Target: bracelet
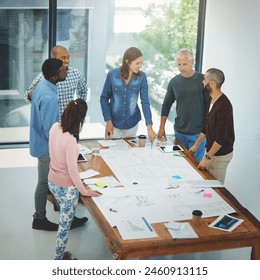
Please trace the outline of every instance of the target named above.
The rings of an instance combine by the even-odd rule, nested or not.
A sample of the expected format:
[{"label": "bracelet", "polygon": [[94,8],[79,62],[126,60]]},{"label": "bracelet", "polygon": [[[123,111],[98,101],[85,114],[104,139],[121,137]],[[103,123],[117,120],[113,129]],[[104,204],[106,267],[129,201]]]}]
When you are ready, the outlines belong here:
[{"label": "bracelet", "polygon": [[209,157],[206,153],[205,157],[207,160],[211,160],[213,158]]}]

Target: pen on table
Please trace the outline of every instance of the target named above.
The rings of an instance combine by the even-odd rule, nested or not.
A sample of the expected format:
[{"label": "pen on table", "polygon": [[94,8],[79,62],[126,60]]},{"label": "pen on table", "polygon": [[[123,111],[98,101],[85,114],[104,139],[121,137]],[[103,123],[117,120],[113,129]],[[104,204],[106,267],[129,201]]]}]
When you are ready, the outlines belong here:
[{"label": "pen on table", "polygon": [[168,189],[175,189],[180,187],[180,185],[176,185],[178,186],[172,186],[165,188]]},{"label": "pen on table", "polygon": [[176,154],[178,153],[175,154],[174,152],[173,156],[181,157],[185,157],[187,155],[183,154],[178,154],[180,153]]},{"label": "pen on table", "polygon": [[152,233],[153,231],[153,230],[151,226],[145,218],[146,217],[142,217],[143,220],[145,224]]},{"label": "pen on table", "polygon": [[193,193],[196,194],[201,194],[199,193],[204,192],[204,188],[203,190],[201,190]]}]

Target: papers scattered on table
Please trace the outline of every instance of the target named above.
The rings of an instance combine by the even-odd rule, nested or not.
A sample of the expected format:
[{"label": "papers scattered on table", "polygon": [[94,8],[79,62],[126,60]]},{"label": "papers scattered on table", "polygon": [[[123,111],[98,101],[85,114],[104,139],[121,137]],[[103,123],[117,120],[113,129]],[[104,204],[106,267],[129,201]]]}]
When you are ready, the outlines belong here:
[{"label": "papers scattered on table", "polygon": [[106,187],[110,188],[115,187],[122,186],[122,184],[116,180],[113,176],[106,176],[104,177],[95,178],[89,179],[85,179],[84,182],[87,186],[88,184],[91,189],[93,184],[99,187]]},{"label": "papers scattered on table", "polygon": [[97,141],[101,146],[106,147],[116,146],[116,144],[117,146],[116,141],[112,140],[99,140]]},{"label": "papers scattered on table", "polygon": [[81,179],[89,178],[97,175],[100,174],[100,173],[92,169],[88,169],[90,170],[84,171],[79,173]]},{"label": "papers scattered on table", "polygon": [[80,153],[85,154],[91,154],[92,152],[92,150],[83,145],[79,143],[78,142],[78,146]]},{"label": "papers scattered on table", "polygon": [[198,236],[192,227],[188,222],[182,223],[180,223],[173,221],[164,224],[171,236],[175,239],[192,238],[198,238]]},{"label": "papers scattered on table", "polygon": [[117,222],[117,227],[120,233],[123,240],[134,239],[146,238],[150,238],[159,237],[153,229],[151,225],[146,219],[145,217],[132,217],[130,218],[124,218],[118,221]]},{"label": "papers scattered on table", "polygon": [[233,230],[243,222],[245,220],[241,219],[235,218],[229,215],[224,215],[220,216],[213,222],[208,226],[210,227],[221,230],[230,232]]}]

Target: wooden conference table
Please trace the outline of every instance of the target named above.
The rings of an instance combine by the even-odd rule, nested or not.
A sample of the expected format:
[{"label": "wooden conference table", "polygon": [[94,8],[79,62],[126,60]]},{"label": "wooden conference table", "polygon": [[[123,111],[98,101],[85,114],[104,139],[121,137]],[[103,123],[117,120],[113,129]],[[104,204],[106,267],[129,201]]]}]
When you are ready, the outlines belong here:
[{"label": "wooden conference table", "polygon": [[[230,192],[225,188],[214,188],[215,191],[235,209],[237,213],[232,215],[245,221],[231,232],[227,232],[208,227],[208,225],[214,221],[217,217],[203,218],[200,225],[192,226],[200,238],[188,239],[173,239],[168,232],[163,223],[151,224],[159,237],[154,238],[125,240],[122,239],[119,232],[116,227],[112,228],[92,199],[88,197],[81,197],[84,203],[94,220],[116,260],[117,259],[123,259],[140,258],[162,256],[180,254],[187,254],[239,248],[246,247],[252,247],[251,259],[260,260],[260,223],[252,213],[242,206]],[[90,168],[100,172],[99,177],[107,176],[111,175],[116,177],[101,157],[90,155],[86,155],[88,161],[84,163],[79,163],[79,171],[84,171]],[[186,160],[196,169],[197,164],[196,160],[187,153],[187,150],[184,150]],[[197,171],[206,179],[215,179],[208,171]],[[92,144],[96,141],[80,142],[87,146]]]}]

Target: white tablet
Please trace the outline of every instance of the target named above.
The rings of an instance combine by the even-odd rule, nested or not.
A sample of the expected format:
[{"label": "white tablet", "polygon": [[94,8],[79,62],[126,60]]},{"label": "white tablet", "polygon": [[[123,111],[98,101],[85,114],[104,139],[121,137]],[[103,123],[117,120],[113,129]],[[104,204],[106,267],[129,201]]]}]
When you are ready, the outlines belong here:
[{"label": "white tablet", "polygon": [[80,153],[78,157],[77,162],[83,162],[87,161],[87,160],[84,155]]},{"label": "white tablet", "polygon": [[244,220],[233,217],[229,215],[224,215],[220,216],[213,222],[208,226],[213,228],[231,232],[233,230],[243,222]]},{"label": "white tablet", "polygon": [[160,146],[158,147],[161,152],[167,153],[178,152],[182,151],[184,150],[180,147],[182,146],[176,145],[167,145],[165,146]]}]

